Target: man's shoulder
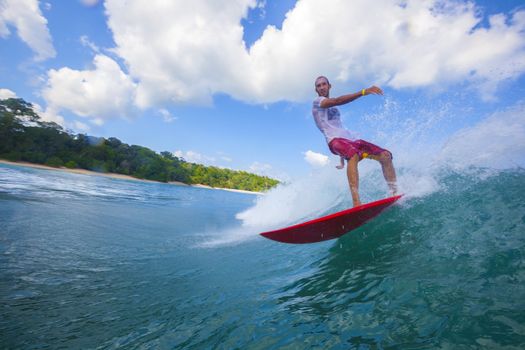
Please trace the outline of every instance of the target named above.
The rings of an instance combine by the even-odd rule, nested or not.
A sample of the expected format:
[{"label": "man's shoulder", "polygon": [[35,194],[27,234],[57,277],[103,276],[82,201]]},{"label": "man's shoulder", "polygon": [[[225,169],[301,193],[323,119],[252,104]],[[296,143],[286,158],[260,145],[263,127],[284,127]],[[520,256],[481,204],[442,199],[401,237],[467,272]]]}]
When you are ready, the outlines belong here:
[{"label": "man's shoulder", "polygon": [[320,105],[321,101],[322,101],[327,98],[323,96],[318,96],[315,100],[314,98],[313,105],[314,107],[318,107],[319,109]]}]

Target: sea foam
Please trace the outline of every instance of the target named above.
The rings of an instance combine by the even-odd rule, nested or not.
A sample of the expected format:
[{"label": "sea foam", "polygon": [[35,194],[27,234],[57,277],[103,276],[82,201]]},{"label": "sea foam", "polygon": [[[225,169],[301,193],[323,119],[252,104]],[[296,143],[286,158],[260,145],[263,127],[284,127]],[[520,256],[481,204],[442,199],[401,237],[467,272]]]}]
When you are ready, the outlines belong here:
[{"label": "sea foam", "polygon": [[[490,114],[475,125],[458,130],[448,135],[436,136],[450,119],[457,118],[456,111],[448,104],[435,107],[419,106],[413,111],[402,110],[397,103],[386,99],[384,106],[377,113],[365,116],[365,120],[376,127],[376,138],[394,154],[394,162],[397,172],[400,192],[405,194],[405,203],[409,203],[411,199],[424,197],[439,191],[446,190],[446,185],[442,180],[450,171],[489,176],[501,170],[524,167],[525,161],[525,103],[519,103],[507,109]],[[266,195],[257,197],[253,206],[237,214],[236,218],[240,221],[240,227],[221,233],[220,238],[206,243],[207,246],[233,244],[255,238],[260,232],[290,225],[316,217],[347,208],[352,206],[345,170],[334,169],[339,160],[334,156],[328,165],[320,169],[313,170],[309,175],[278,186],[270,191]],[[388,196],[388,190],[378,163],[366,160],[360,163],[360,191],[363,202],[368,202]]]}]

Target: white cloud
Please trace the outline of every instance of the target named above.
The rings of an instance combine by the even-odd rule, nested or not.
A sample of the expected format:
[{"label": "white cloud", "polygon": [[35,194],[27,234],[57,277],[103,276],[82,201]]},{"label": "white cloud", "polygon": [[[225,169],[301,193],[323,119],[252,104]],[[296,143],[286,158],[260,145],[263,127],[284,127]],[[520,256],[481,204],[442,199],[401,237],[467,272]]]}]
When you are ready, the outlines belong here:
[{"label": "white cloud", "polygon": [[90,120],[91,123],[98,126],[102,126],[104,124],[104,120],[100,118],[95,118]]},{"label": "white cloud", "polygon": [[84,123],[79,121],[75,121],[73,124],[74,127],[76,131],[85,132],[89,131],[91,129],[90,126]]},{"label": "white cloud", "polygon": [[321,73],[330,76],[339,88],[352,89],[374,83],[400,88],[411,87],[442,86],[467,81],[490,94],[500,82],[517,77],[525,72],[525,11],[518,11],[509,17],[498,15],[490,17],[488,27],[481,26],[480,11],[473,4],[448,0],[410,0],[404,1],[378,0],[374,2],[335,0],[329,1],[301,0],[287,14],[281,29],[269,25],[259,40],[248,49],[243,41],[243,29],[240,23],[249,10],[258,7],[256,0],[241,0],[234,2],[222,2],[201,0],[190,3],[186,1],[150,1],[146,7],[140,0],[131,0],[125,3],[119,0],[109,0],[105,3],[109,26],[113,32],[116,45],[115,52],[125,61],[133,78],[138,82],[137,104],[143,107],[167,102],[180,103],[210,103],[213,93],[225,93],[247,102],[268,103],[281,100],[304,101],[313,96],[313,78]]},{"label": "white cloud", "polygon": [[49,108],[48,108],[44,110],[39,104],[33,103],[32,103],[34,111],[39,115],[42,121],[51,122],[53,122],[67,128],[68,126],[63,117],[63,116],[59,115],[56,110]]},{"label": "white cloud", "polygon": [[178,150],[172,153],[179,158],[183,158],[185,161],[193,163],[198,163],[200,164],[207,163],[207,164],[215,162],[216,159],[213,157],[203,155],[200,153],[190,150],[185,152],[180,150]]},{"label": "white cloud", "polygon": [[272,178],[277,179],[282,182],[287,182],[291,180],[291,177],[285,172],[279,169],[274,168],[273,166],[267,163],[263,163],[256,161],[249,166],[247,171],[251,173]]},{"label": "white cloud", "polygon": [[90,70],[74,70],[69,68],[53,69],[48,72],[48,82],[42,93],[47,102],[50,109],[57,111],[67,109],[80,116],[92,118],[95,124],[100,125],[102,120],[114,117],[126,117],[132,113],[133,102],[136,88],[129,76],[124,73],[116,62],[107,56],[99,54],[94,57],[94,68]]},{"label": "white cloud", "polygon": [[90,7],[94,6],[99,3],[99,0],[80,0],[80,2],[84,5],[88,7]]},{"label": "white cloud", "polygon": [[16,93],[8,89],[2,88],[0,88],[0,99],[17,98]]},{"label": "white cloud", "polygon": [[177,119],[176,117],[172,116],[172,114],[167,110],[163,108],[159,110],[159,112],[163,119],[166,123],[171,123]]},{"label": "white cloud", "polygon": [[245,79],[249,75],[248,54],[242,41],[243,31],[240,21],[247,13],[248,9],[256,5],[255,0],[243,0],[227,2],[200,0],[190,2],[181,0],[168,2],[156,0],[150,1],[147,5],[142,1],[128,1],[110,0],[105,2],[108,24],[112,31],[117,45],[115,52],[121,56],[129,67],[131,75],[140,82],[138,88],[137,101],[139,106],[151,106],[160,101],[170,101],[180,103],[210,103],[212,93],[220,91],[228,92],[235,96],[238,89],[247,89],[251,82]]},{"label": "white cloud", "polygon": [[91,41],[89,39],[86,35],[84,35],[80,37],[80,41],[83,46],[90,48],[93,52],[98,53],[100,53],[100,48],[95,44]]},{"label": "white cloud", "polygon": [[314,152],[310,150],[304,152],[304,159],[311,165],[317,167],[321,167],[326,166],[329,162],[329,157],[323,154]]},{"label": "white cloud", "polygon": [[265,18],[266,16],[266,11],[267,1],[265,0],[259,0],[257,3],[256,8],[259,9],[260,12],[259,17],[261,20]]},{"label": "white cloud", "polygon": [[222,152],[219,151],[215,152],[216,156],[205,155],[195,151],[190,150],[188,151],[176,150],[178,151],[173,152],[174,155],[185,160],[185,161],[195,163],[201,164],[209,166],[215,166],[223,168],[228,168],[220,163],[230,163],[234,160],[229,157]]},{"label": "white cloud", "polygon": [[263,163],[257,162],[252,163],[249,168],[249,172],[257,174],[264,176],[269,176],[268,174],[272,171],[273,167],[269,164]]},{"label": "white cloud", "polygon": [[[49,108],[44,110],[40,104],[32,102],[32,106],[35,113],[40,116],[40,120],[47,122],[53,122],[58,124],[65,128],[72,128],[77,131],[84,132],[89,131],[90,129],[89,125],[86,124],[79,121],[75,121],[71,123],[66,122],[63,116],[59,115],[55,109]],[[16,94],[12,91],[8,89],[0,88],[0,99],[17,98]]]},{"label": "white cloud", "polygon": [[4,38],[8,37],[10,33],[8,25],[15,26],[19,37],[23,41],[36,53],[35,60],[40,61],[55,57],[56,53],[52,43],[52,39],[47,26],[47,21],[40,11],[38,0],[0,0],[0,36]]},{"label": "white cloud", "polygon": [[[31,102],[32,106],[35,113],[39,116],[41,121],[48,122],[53,122],[67,129],[72,128],[77,131],[84,132],[90,130],[90,127],[84,123],[77,121],[70,123],[65,121],[64,117],[60,115],[54,110],[49,108],[43,109],[41,105],[37,103]],[[0,89],[0,99],[13,98],[17,98],[16,94],[10,90],[6,89]],[[29,126],[33,123],[28,123]]]},{"label": "white cloud", "polygon": [[[483,25],[480,10],[471,3],[451,0],[378,0],[371,4],[366,1],[326,0],[301,0],[287,13],[281,29],[269,25],[259,39],[248,48],[244,42],[241,21],[250,11],[265,5],[265,1],[247,0],[220,2],[209,0],[197,0],[190,3],[183,0],[164,1],[150,0],[146,6],[142,0],[107,0],[104,4],[116,46],[111,51],[125,63],[126,72],[111,58],[100,53],[100,49],[85,36],[80,41],[96,53],[93,69],[77,70],[66,67],[48,72],[48,82],[42,93],[52,111],[69,110],[80,116],[96,118],[97,123],[113,116],[127,116],[138,108],[158,107],[173,104],[210,104],[215,93],[224,93],[240,100],[252,103],[270,103],[282,100],[305,101],[313,98],[313,78],[319,74],[330,76],[337,92],[352,91],[372,83],[395,88],[420,87],[445,87],[466,82],[479,89],[484,97],[490,98],[501,82],[517,78],[525,72],[525,11],[516,11],[507,17],[501,14],[489,17],[488,25]],[[40,14],[43,37],[50,37],[35,1],[0,0],[1,5],[9,4],[11,9],[21,7],[12,4],[34,4],[33,13]],[[0,35],[7,36],[6,15],[1,14]],[[173,117],[161,112],[168,122]],[[41,41],[51,43],[49,38]]]}]

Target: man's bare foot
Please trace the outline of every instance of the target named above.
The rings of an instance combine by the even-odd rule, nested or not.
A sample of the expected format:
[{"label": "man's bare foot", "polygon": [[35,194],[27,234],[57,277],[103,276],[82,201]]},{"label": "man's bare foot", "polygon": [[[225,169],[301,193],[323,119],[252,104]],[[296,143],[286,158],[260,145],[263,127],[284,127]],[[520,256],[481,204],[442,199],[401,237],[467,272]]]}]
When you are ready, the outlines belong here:
[{"label": "man's bare foot", "polygon": [[389,185],[390,192],[392,196],[396,196],[398,192],[398,188],[396,182],[388,182],[388,187]]}]

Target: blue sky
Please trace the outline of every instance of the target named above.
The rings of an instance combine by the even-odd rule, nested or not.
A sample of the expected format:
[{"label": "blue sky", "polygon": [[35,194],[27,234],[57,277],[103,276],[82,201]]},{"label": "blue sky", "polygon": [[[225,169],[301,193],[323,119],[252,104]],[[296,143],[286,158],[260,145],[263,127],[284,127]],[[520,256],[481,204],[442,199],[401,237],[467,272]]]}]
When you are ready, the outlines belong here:
[{"label": "blue sky", "polygon": [[[346,125],[362,137],[400,153],[402,144],[413,149],[433,145],[438,148],[459,132],[481,125],[492,116],[510,108],[522,116],[525,91],[525,9],[522,1],[400,1],[244,0],[224,2],[211,0],[188,1],[94,0],[46,1],[25,0],[0,0],[0,98],[17,96],[36,104],[43,118],[55,121],[71,130],[97,136],[116,137],[129,144],[138,144],[160,151],[170,151],[193,162],[250,171],[286,180],[305,176],[312,170],[338,160],[329,151],[311,116],[311,102],[315,97],[313,81],[320,73],[329,76],[333,85],[332,96],[356,91],[374,84],[384,87],[385,97],[368,96],[340,108]],[[522,117],[512,119],[522,131]]]}]

